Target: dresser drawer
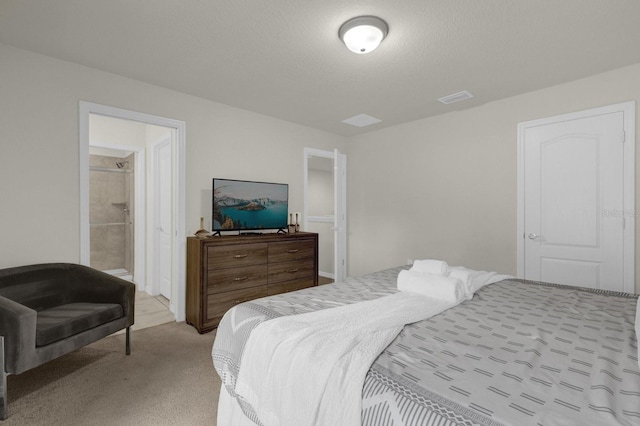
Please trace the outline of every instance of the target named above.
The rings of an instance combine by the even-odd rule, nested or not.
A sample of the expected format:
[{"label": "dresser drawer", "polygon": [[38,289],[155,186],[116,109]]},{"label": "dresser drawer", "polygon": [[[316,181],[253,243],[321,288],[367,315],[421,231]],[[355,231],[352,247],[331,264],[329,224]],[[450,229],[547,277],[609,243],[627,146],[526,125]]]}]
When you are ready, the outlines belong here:
[{"label": "dresser drawer", "polygon": [[292,280],[299,280],[305,278],[313,278],[315,270],[314,265],[314,259],[313,259],[284,262],[269,264],[268,273],[268,278],[269,284]]},{"label": "dresser drawer", "polygon": [[314,286],[314,280],[312,276],[307,278],[298,280],[282,282],[277,284],[268,284],[268,295],[273,295],[302,289]]},{"label": "dresser drawer", "polygon": [[309,258],[310,259],[315,257],[315,242],[312,240],[306,240],[302,241],[297,241],[272,243],[269,245],[268,258],[269,263],[281,262],[285,261],[305,259]]},{"label": "dresser drawer", "polygon": [[267,264],[268,243],[263,244],[246,244],[234,245],[216,246],[208,247],[207,254],[208,270],[222,269],[243,266],[262,264]]},{"label": "dresser drawer", "polygon": [[231,308],[236,305],[243,302],[267,296],[267,285],[256,287],[248,289],[237,290],[208,295],[207,300],[207,318],[208,320],[220,318]]},{"label": "dresser drawer", "polygon": [[209,294],[243,289],[267,284],[268,269],[265,263],[260,265],[254,265],[243,267],[220,269],[211,269],[208,274],[207,290]]}]

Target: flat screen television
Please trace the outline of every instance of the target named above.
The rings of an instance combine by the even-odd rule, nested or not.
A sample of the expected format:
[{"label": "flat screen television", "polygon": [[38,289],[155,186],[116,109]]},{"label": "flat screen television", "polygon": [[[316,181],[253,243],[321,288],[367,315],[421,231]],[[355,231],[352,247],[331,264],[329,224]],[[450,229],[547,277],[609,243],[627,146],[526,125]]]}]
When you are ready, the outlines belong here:
[{"label": "flat screen television", "polygon": [[212,225],[213,231],[252,231],[282,229],[287,229],[288,203],[288,184],[248,181],[213,178]]}]

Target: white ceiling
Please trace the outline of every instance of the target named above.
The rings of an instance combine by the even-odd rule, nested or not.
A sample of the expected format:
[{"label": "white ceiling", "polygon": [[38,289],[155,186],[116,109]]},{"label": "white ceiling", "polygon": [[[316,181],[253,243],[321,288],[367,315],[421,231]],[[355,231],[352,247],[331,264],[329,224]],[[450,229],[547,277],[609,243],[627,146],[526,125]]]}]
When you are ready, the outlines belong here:
[{"label": "white ceiling", "polygon": [[[0,0],[0,42],[293,122],[347,136],[476,105],[640,62],[640,0],[321,0]],[[341,23],[358,15],[378,15],[389,24],[389,36],[376,51],[366,55],[352,54],[337,38]],[[442,106],[436,98],[468,89],[476,97],[460,103]],[[357,114],[367,114],[383,121],[361,129],[341,122]]]}]

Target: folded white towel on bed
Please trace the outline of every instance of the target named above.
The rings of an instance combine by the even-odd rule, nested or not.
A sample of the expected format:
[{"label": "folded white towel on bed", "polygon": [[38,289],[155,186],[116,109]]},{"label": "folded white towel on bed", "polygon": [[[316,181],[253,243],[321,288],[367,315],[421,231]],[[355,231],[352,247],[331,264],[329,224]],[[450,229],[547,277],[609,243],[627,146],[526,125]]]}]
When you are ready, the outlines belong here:
[{"label": "folded white towel on bed", "polygon": [[416,272],[427,273],[446,276],[449,274],[449,267],[447,262],[439,260],[428,259],[424,260],[415,260],[410,270]]},{"label": "folded white towel on bed", "polygon": [[355,426],[361,425],[362,388],[366,374],[375,359],[406,325],[433,316],[457,304],[410,293],[399,292],[378,299],[302,314],[276,318],[259,324],[251,333],[243,352],[235,392],[253,407],[258,417],[265,426],[319,426],[332,425]]},{"label": "folded white towel on bed", "polygon": [[478,290],[487,285],[507,279],[512,278],[514,276],[500,274],[488,271],[472,270],[462,266],[450,267],[450,275],[452,275],[454,270],[457,271],[456,276],[460,277],[464,273],[468,274],[470,280],[469,285],[470,299]]},{"label": "folded white towel on bed", "polygon": [[449,277],[457,279],[461,281],[464,289],[466,298],[469,300],[473,297],[472,278],[470,270],[465,270],[458,268],[450,268]]},{"label": "folded white towel on bed", "polygon": [[401,270],[398,276],[397,283],[397,287],[400,291],[418,293],[433,298],[453,302],[459,302],[467,297],[467,293],[461,280],[453,277],[439,275],[428,273],[422,273],[410,270]]}]

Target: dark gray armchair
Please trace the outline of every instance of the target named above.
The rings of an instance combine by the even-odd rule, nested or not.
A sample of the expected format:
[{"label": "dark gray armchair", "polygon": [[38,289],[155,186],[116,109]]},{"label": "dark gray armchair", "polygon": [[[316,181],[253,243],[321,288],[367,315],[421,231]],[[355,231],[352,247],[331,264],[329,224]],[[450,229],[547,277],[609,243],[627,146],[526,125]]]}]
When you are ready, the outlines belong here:
[{"label": "dark gray armchair", "polygon": [[130,354],[129,328],[134,322],[135,284],[85,266],[73,264],[56,263],[25,266],[0,270],[0,366],[3,370],[0,385],[0,420],[8,418],[6,377],[10,374],[18,374],[89,344],[120,330],[126,328],[126,355]]}]

